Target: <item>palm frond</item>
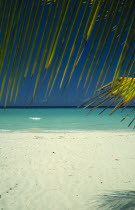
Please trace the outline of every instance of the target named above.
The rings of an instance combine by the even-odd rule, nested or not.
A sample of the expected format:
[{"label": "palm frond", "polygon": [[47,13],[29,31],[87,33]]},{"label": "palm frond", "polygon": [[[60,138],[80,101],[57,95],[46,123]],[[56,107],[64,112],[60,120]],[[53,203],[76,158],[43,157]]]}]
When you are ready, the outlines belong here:
[{"label": "palm frond", "polygon": [[45,69],[48,69],[51,63],[54,56],[55,52],[58,42],[59,39],[62,31],[62,28],[64,24],[68,10],[69,9],[70,1],[67,1],[65,0],[65,2],[63,1],[61,12],[57,25],[57,27],[54,34],[51,45],[49,50],[48,55],[46,60]]},{"label": "palm frond", "polygon": [[[77,0],[75,0],[70,12],[70,16],[66,25],[65,32],[64,32],[60,47],[55,61],[54,65],[52,69],[51,76],[50,76],[46,91],[46,95],[48,93],[48,89],[49,90],[49,96],[52,90],[58,75],[58,74],[60,70],[63,59],[64,56],[67,49],[67,47],[69,43],[70,38],[73,31],[73,29],[74,23],[72,23],[72,18],[73,20],[74,14],[78,14],[76,13],[75,12],[77,3]],[[66,40],[67,34],[68,33],[69,33],[68,40]],[[75,21],[77,16],[77,15],[75,15],[76,17],[75,17],[73,22],[76,22]],[[65,47],[64,45],[65,39],[66,41]],[[69,26],[72,25],[72,27]],[[51,89],[50,86],[50,84],[51,85]],[[81,1],[80,2],[81,4]],[[50,91],[49,89],[50,88]]]},{"label": "palm frond", "polygon": [[[40,11],[40,1],[38,1],[36,9],[34,16],[34,17],[31,29],[29,33],[29,36],[27,41],[27,45],[25,51],[25,53],[22,66],[21,67],[22,70],[25,69],[25,65],[27,60],[28,53],[29,55],[28,66],[27,66],[25,71],[24,72],[24,79],[26,78],[29,70],[29,67],[32,56],[32,52],[31,52],[34,47],[36,43],[37,35],[39,32],[39,28],[41,23],[40,23],[42,19],[43,12],[41,12],[40,19],[38,23],[38,25],[35,36],[34,35],[34,39],[32,43],[32,47],[30,48],[31,41],[33,37],[35,25],[36,25],[36,21],[38,18],[38,14]],[[44,4],[45,6],[46,1]]]},{"label": "palm frond", "polygon": [[[14,22],[14,25],[12,30],[11,39],[10,37],[11,41],[10,39],[11,44],[9,50],[8,49],[7,62],[5,68],[4,76],[1,86],[0,97],[1,99],[5,86],[5,85],[9,71],[10,61],[10,57],[12,56],[13,48],[15,44],[15,42],[17,38],[17,27],[19,26],[19,22],[21,14],[21,12],[23,5],[21,0],[20,3],[16,9],[16,18]],[[6,93],[6,97],[5,104],[6,106],[6,102],[8,98],[8,91]],[[11,79],[10,77],[9,81]]]},{"label": "palm frond", "polygon": [[127,37],[124,44],[119,60],[116,68],[113,81],[114,81],[119,77],[120,73],[123,63],[126,58],[128,52],[134,40],[134,37],[135,33],[133,33],[134,28],[135,24],[135,13],[134,11],[134,16],[133,16],[131,24],[128,32]]},{"label": "palm frond", "polygon": [[[115,107],[114,108],[111,112],[110,114],[113,114],[116,110],[122,106],[125,106],[135,99],[135,78],[121,77],[116,80],[115,84],[114,85],[113,81],[102,87],[97,91],[102,91],[97,96],[92,99],[88,100],[85,104],[85,108],[89,107],[94,104],[97,103],[94,108],[92,108],[88,111],[90,112],[97,108],[98,107],[106,103],[107,102],[112,101],[110,105],[106,106],[100,113],[100,114],[104,112],[104,111],[115,103],[116,103]],[[131,112],[125,116],[122,120],[123,121]],[[93,101],[90,103],[88,102]],[[131,124],[132,123],[128,124],[131,125]]]},{"label": "palm frond", "polygon": [[[94,54],[94,57],[89,68],[85,81],[84,86],[85,88],[87,84],[89,80],[89,84],[88,85],[87,91],[88,89],[90,84],[94,76],[95,72],[97,68],[97,66],[100,60],[107,42],[110,34],[112,30],[116,15],[119,9],[119,5],[120,3],[119,1],[115,2],[117,1],[112,1],[112,3],[109,11],[108,14],[104,28],[104,30],[103,30],[101,35],[97,46],[96,51]],[[89,79],[91,73],[92,71],[92,74],[90,80],[90,82]]]},{"label": "palm frond", "polygon": [[[35,60],[32,67],[31,74],[31,78],[33,77],[37,67],[37,61],[39,57],[42,47],[44,43],[44,40],[47,29],[47,27],[49,20],[52,9],[53,2],[51,0],[51,5],[50,5],[48,13],[44,27],[44,30],[43,30],[39,45],[38,46],[37,51],[35,56]],[[42,60],[46,59],[45,58],[46,52],[47,50],[45,49],[48,49],[48,44],[51,36],[52,30],[56,16],[57,9],[57,5],[54,12],[54,15],[51,23],[49,32],[47,38],[44,48],[43,52],[44,58],[42,55]],[[41,60],[40,64],[42,62]]]},{"label": "palm frond", "polygon": [[[7,14],[6,13],[7,17],[7,21],[4,27],[5,27],[3,38],[1,47],[0,62],[0,75],[2,72],[2,68],[3,70],[4,61],[6,56],[7,48],[8,50],[8,45],[10,41],[10,34],[12,30],[12,28],[14,24],[15,13],[17,5],[17,0],[16,0],[13,6],[11,3],[11,1],[8,6],[9,6],[9,10]],[[13,13],[12,11],[13,9]]]},{"label": "palm frond", "polygon": [[[34,98],[37,88],[40,78],[41,73],[44,67],[44,63],[46,56],[47,50],[49,47],[50,36],[53,30],[54,21],[56,20],[56,16],[58,11],[57,12],[57,8],[60,6],[60,2],[58,1],[57,0],[55,9],[54,14],[52,24],[50,28],[50,35],[49,33],[48,38],[43,50],[43,54],[41,60],[40,59],[39,69],[35,84],[33,94],[33,98]],[[53,37],[53,42],[54,42],[57,35],[56,28],[55,31],[55,35]],[[62,14],[60,14],[59,19],[60,19]],[[53,48],[53,45],[51,45],[52,47],[50,48]],[[65,5],[64,3],[63,6]],[[51,51],[50,52],[51,54]]]},{"label": "palm frond", "polygon": [[[101,86],[103,86],[108,74],[109,74],[111,67],[112,66],[118,51],[122,41],[122,39],[124,35],[126,28],[127,24],[128,26],[128,21],[131,19],[133,14],[132,11],[134,7],[133,8],[134,3],[135,2],[131,0],[131,1],[128,8],[127,14],[124,19],[123,17],[125,13],[124,12],[122,16],[121,14],[121,18],[123,21],[118,28],[119,32],[120,30],[117,42],[114,46],[113,49],[113,53],[111,55],[111,60],[109,61],[109,65],[107,69],[105,70],[105,74],[103,79],[102,80]],[[127,10],[127,7],[126,8]]]},{"label": "palm frond", "polygon": [[[23,37],[22,40],[21,45],[22,43],[22,45],[19,55],[18,63],[16,71],[16,80],[15,82],[17,83],[16,86],[17,84],[16,91],[16,95],[15,99],[17,97],[19,88],[20,87],[20,83],[22,79],[23,75],[24,69],[21,71],[20,71],[21,67],[22,59],[24,55],[25,47],[27,42],[27,38],[29,33],[29,28],[32,28],[30,27],[31,25],[31,21],[33,13],[34,3],[34,1],[32,1],[32,4],[30,10],[29,16],[27,22],[26,29]],[[25,24],[25,19],[22,21],[24,21],[23,24]],[[18,78],[18,74],[20,73],[19,78],[19,80]],[[27,7],[26,8],[27,10]],[[18,82],[17,80],[18,79]]]}]

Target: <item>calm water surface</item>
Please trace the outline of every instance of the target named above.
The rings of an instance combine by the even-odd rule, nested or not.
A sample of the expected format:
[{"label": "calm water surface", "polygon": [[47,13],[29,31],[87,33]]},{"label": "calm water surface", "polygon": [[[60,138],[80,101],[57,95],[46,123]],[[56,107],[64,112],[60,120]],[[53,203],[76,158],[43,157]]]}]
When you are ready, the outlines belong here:
[{"label": "calm water surface", "polygon": [[122,122],[120,122],[123,117],[129,112],[130,112],[132,108],[128,108],[123,112],[121,114],[121,109],[117,111],[112,115],[110,116],[109,114],[112,110],[112,108],[107,109],[103,114],[99,115],[98,116],[99,112],[103,110],[103,108],[99,108],[92,112],[88,115],[87,113],[89,109],[67,108],[31,108],[27,109],[0,109],[0,131],[5,132],[3,131],[25,130],[35,130],[45,132],[61,130],[73,131],[77,131],[102,130],[123,130],[128,131],[132,130],[133,132],[134,122],[128,129],[128,125],[130,122],[134,117],[134,113],[130,114],[127,119]]}]

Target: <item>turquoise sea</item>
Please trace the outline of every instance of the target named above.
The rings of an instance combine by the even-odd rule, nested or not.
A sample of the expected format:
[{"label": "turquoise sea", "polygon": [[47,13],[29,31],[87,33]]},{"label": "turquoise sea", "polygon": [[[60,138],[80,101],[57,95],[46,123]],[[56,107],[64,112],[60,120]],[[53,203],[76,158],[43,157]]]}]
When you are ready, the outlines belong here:
[{"label": "turquoise sea", "polygon": [[110,116],[109,113],[111,112],[112,108],[107,109],[103,114],[99,115],[97,114],[104,108],[99,108],[95,110],[88,115],[89,108],[85,109],[79,108],[21,108],[23,109],[17,108],[9,108],[5,109],[0,109],[0,132],[16,131],[17,130],[26,131],[47,132],[56,131],[54,132],[61,131],[90,131],[103,130],[101,131],[108,130],[115,130],[133,131],[134,123],[129,127],[127,126],[134,117],[134,112],[127,117],[122,123],[121,120],[127,113],[131,111],[132,108],[126,108],[122,114],[120,109]]}]

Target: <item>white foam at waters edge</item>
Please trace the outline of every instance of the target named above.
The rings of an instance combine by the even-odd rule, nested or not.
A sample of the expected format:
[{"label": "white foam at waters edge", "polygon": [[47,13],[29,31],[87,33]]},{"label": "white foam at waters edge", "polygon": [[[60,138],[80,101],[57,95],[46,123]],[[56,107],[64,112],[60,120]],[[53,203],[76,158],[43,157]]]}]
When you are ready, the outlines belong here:
[{"label": "white foam at waters edge", "polygon": [[12,132],[12,130],[4,129],[0,129],[0,132]]},{"label": "white foam at waters edge", "polygon": [[120,129],[114,130],[116,129],[112,130],[114,129],[110,130],[80,130],[82,129],[74,130],[51,130],[53,129],[48,130],[36,128],[33,128],[29,129],[25,129],[19,130],[21,129],[16,130],[12,130],[0,129],[0,131],[1,133],[6,132],[24,133],[93,133],[100,132],[102,133],[107,132],[111,133],[109,132],[114,133],[135,133],[135,131],[132,129],[122,130],[124,129]]}]

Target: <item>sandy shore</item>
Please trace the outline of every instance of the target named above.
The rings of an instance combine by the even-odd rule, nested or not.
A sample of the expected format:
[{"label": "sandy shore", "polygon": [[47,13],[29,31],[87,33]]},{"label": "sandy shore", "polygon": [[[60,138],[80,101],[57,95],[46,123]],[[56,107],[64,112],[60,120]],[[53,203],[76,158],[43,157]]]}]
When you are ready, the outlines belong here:
[{"label": "sandy shore", "polygon": [[0,210],[81,210],[92,210],[96,209],[94,202],[96,202],[96,196],[108,192],[112,192],[120,190],[135,190],[135,132],[126,133],[103,132],[63,133],[24,133],[15,132],[11,133],[0,133]]}]

